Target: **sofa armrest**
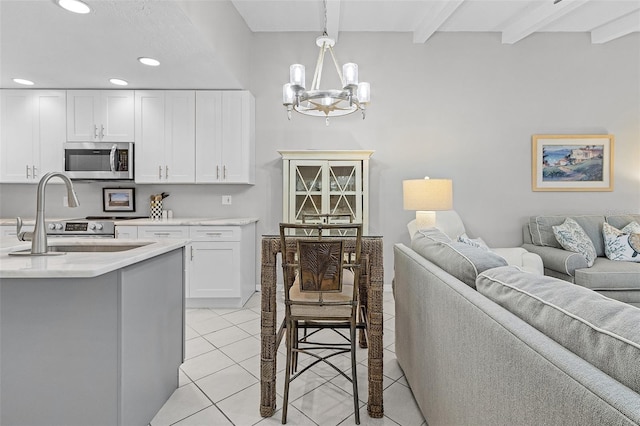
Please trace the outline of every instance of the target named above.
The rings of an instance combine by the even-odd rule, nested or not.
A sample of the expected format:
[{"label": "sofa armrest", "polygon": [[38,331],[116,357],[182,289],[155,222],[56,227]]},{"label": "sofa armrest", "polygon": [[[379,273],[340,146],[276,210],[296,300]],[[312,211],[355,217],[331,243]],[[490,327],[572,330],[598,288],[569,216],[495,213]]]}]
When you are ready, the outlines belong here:
[{"label": "sofa armrest", "polygon": [[540,275],[544,275],[544,269],[543,262],[540,256],[534,253],[529,252],[521,247],[516,247],[514,248],[492,248],[491,250],[505,259],[509,265],[518,266],[524,271]]},{"label": "sofa armrest", "polygon": [[523,244],[523,248],[530,252],[534,253],[540,256],[545,268],[570,276],[575,276],[575,269],[589,268],[585,257],[581,254],[558,248],[545,246],[539,246],[532,244]]}]

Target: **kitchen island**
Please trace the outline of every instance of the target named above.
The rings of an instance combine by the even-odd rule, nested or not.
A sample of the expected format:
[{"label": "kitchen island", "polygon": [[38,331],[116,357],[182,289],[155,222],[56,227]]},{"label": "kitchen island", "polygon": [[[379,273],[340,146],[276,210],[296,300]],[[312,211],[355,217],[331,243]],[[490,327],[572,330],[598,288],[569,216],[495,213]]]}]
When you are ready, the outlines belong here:
[{"label": "kitchen island", "polygon": [[184,358],[184,248],[189,240],[133,241],[59,238],[49,245],[115,245],[136,247],[125,251],[98,252],[76,251],[54,256],[11,256],[8,252],[30,248],[29,243],[0,240],[0,424],[13,425],[147,425],[178,386],[178,369]]}]

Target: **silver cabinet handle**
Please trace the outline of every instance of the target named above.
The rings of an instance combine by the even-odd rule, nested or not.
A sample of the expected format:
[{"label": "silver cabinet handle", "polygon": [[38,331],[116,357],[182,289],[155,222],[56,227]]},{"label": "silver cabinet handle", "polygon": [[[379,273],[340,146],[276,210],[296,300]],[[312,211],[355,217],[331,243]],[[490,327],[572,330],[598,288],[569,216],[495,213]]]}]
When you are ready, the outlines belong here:
[{"label": "silver cabinet handle", "polygon": [[165,178],[168,179],[169,173],[169,169],[167,165],[165,165]]},{"label": "silver cabinet handle", "polygon": [[154,232],[153,235],[158,236],[168,236],[171,234],[168,232]]},{"label": "silver cabinet handle", "polygon": [[31,176],[30,175],[30,166],[28,165],[26,165],[26,177],[28,180]]},{"label": "silver cabinet handle", "polygon": [[206,235],[213,236],[222,236],[222,232],[209,232],[205,233]]},{"label": "silver cabinet handle", "polygon": [[220,174],[219,167],[217,164],[216,169],[216,179],[219,180],[220,178]]},{"label": "silver cabinet handle", "polygon": [[227,165],[223,166],[223,179],[226,180],[227,176],[226,170],[226,166]]},{"label": "silver cabinet handle", "polygon": [[98,132],[97,125],[94,124],[93,126],[94,128],[94,139],[97,139],[98,137]]},{"label": "silver cabinet handle", "polygon": [[159,166],[159,171],[158,178],[161,179],[162,179],[162,166]]},{"label": "silver cabinet handle", "polygon": [[32,168],[32,174],[34,179],[37,178],[37,169],[35,165],[33,165]]},{"label": "silver cabinet handle", "polygon": [[193,260],[194,256],[194,250],[192,245],[190,248],[190,259]]},{"label": "silver cabinet handle", "polygon": [[101,124],[100,137],[101,141],[104,137],[104,125]]}]

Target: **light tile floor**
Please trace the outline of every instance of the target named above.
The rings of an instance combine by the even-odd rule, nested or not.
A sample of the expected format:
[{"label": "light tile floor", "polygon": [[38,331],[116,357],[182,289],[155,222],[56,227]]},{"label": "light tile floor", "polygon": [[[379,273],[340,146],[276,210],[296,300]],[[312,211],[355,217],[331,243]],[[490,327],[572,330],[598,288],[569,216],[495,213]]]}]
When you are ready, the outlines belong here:
[{"label": "light tile floor", "polygon": [[[176,425],[182,426],[221,425],[273,425],[281,423],[281,414],[284,368],[286,357],[283,345],[279,348],[277,364],[277,411],[272,418],[262,418],[259,412],[260,390],[260,293],[255,293],[242,309],[186,309],[186,359],[179,372],[179,387],[151,421],[151,426]],[[325,426],[354,424],[351,384],[334,370],[319,364],[291,383],[287,425],[314,425]],[[367,392],[367,350],[358,348],[357,359],[359,363],[357,367],[361,425],[426,425],[396,359],[394,343],[394,301],[391,293],[384,293],[384,379],[384,418],[375,420],[368,416],[366,408]],[[341,364],[348,368],[350,364],[348,356],[342,356]],[[279,321],[283,316],[281,310],[278,314]]]}]

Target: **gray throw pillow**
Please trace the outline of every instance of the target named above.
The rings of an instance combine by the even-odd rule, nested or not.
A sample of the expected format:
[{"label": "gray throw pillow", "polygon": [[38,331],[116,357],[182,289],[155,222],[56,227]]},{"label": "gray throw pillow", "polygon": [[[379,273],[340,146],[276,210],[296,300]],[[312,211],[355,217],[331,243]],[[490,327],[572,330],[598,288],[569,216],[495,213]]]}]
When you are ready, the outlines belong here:
[{"label": "gray throw pillow", "polygon": [[478,276],[476,288],[479,292],[511,312],[560,344],[636,392],[640,392],[640,321],[640,309],[619,301],[613,300],[591,290],[568,282],[550,277],[530,274],[513,267],[503,267],[486,271]]},{"label": "gray throw pillow", "polygon": [[463,243],[453,241],[437,228],[420,229],[412,238],[412,247],[414,251],[466,284],[475,289],[476,277],[482,272],[491,268],[508,265],[506,260],[493,252]]}]

